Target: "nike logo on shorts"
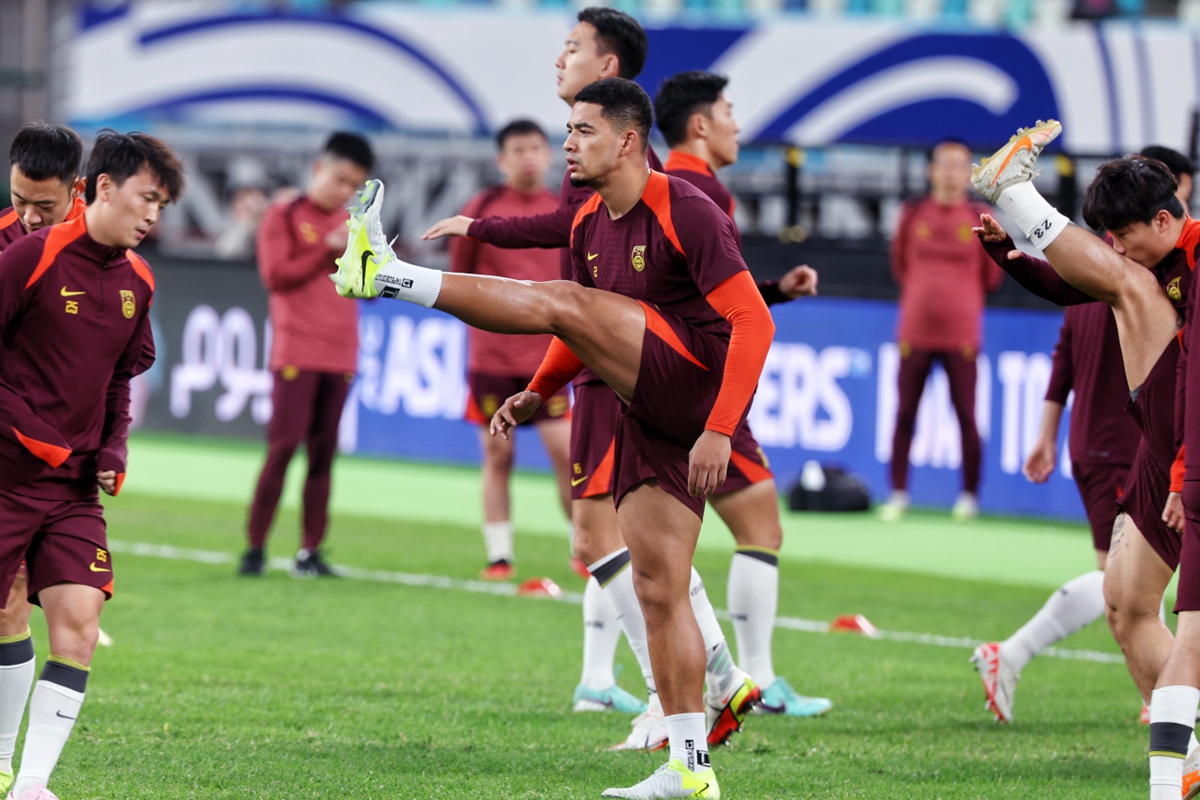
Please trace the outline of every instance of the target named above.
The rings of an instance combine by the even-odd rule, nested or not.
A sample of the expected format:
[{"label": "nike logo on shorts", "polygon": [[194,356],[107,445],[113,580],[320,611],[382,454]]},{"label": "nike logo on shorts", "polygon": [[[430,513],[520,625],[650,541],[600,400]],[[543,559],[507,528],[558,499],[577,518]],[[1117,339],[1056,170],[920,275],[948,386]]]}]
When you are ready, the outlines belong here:
[{"label": "nike logo on shorts", "polygon": [[94,572],[111,572],[111,570],[109,569],[98,567],[93,561],[90,565],[90,570]]}]

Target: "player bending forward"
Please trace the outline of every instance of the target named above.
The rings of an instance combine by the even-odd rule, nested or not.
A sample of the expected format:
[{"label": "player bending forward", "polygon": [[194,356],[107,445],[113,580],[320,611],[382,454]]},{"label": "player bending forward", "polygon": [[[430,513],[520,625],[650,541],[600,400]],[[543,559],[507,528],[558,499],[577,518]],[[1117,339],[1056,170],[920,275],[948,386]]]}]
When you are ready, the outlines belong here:
[{"label": "player bending forward", "polygon": [[451,275],[401,262],[391,253],[377,219],[382,185],[372,181],[352,216],[351,242],[334,278],[343,294],[358,297],[388,296],[442,310],[473,326],[499,333],[555,333],[556,339],[529,390],[508,400],[493,419],[493,432],[505,435],[587,365],[627,404],[619,425],[614,462],[614,491],[620,529],[631,555],[635,587],[644,612],[653,671],[666,717],[671,759],[646,780],[628,789],[607,789],[605,796],[639,798],[720,797],[709,759],[702,694],[705,668],[704,647],[688,594],[692,560],[705,498],[725,480],[732,436],[745,418],[775,327],[741,256],[731,222],[707,197],[687,183],[649,170],[645,147],[653,117],[648,96],[632,81],[613,77],[587,86],[575,97],[565,146],[571,179],[599,192],[579,209],[572,232],[572,264],[577,281],[531,284],[483,276]]},{"label": "player bending forward", "polygon": [[113,568],[97,489],[117,495],[125,478],[131,378],[152,365],[154,352],[149,315],[155,280],[146,262],[132,252],[157,221],[162,208],[180,195],[183,186],[182,165],[161,142],[147,135],[101,131],[86,168],[86,210],[82,217],[26,235],[0,254],[0,448],[0,512],[6,524],[0,556],[0,592],[6,593],[26,559],[29,599],[43,607],[49,628],[50,654],[33,692],[21,766],[10,796],[19,800],[52,800],[46,785],[82,706],[103,602],[113,594]]}]

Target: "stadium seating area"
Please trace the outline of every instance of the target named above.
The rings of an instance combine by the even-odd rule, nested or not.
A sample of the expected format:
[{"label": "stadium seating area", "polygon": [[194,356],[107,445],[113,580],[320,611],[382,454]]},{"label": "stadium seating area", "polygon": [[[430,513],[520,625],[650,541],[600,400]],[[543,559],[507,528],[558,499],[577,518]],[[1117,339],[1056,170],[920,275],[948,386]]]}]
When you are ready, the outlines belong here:
[{"label": "stadium seating area", "polygon": [[[1200,20],[1200,0],[611,0],[611,5],[640,16],[669,18],[678,16],[703,19],[734,19],[782,12],[846,17],[907,19],[917,22],[1022,29],[1032,24],[1050,25],[1072,19],[1163,19]],[[389,3],[401,2],[433,7],[496,5],[518,8],[559,8],[580,4],[575,0],[378,0]],[[268,4],[298,10],[317,11],[341,5],[337,0],[284,0]]]}]

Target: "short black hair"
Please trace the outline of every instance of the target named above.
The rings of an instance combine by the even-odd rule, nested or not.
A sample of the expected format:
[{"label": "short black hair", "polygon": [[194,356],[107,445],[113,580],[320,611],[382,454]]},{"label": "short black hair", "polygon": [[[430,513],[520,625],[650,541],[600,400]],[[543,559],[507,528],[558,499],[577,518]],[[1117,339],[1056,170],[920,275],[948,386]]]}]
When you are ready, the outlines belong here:
[{"label": "short black hair", "polygon": [[323,154],[346,159],[360,166],[369,172],[373,169],[375,159],[372,147],[366,138],[354,133],[343,131],[335,131],[326,141],[322,150]]},{"label": "short black hair", "polygon": [[1135,155],[1129,155],[1105,163],[1098,168],[1096,176],[1087,190],[1082,209],[1084,219],[1094,230],[1118,230],[1136,222],[1148,223],[1163,209],[1178,219],[1184,216],[1183,207],[1176,195],[1177,183],[1167,166],[1160,161]]},{"label": "short black hair", "polygon": [[1139,154],[1143,157],[1159,161],[1166,165],[1177,180],[1182,175],[1194,176],[1196,172],[1196,166],[1194,162],[1182,153],[1168,147],[1157,145],[1152,145],[1144,148]]},{"label": "short black hair", "polygon": [[717,101],[728,82],[728,78],[707,71],[688,71],[671,76],[663,82],[654,99],[654,110],[657,126],[664,137],[669,147],[675,147],[687,141],[688,122],[694,113],[701,113],[711,116],[711,105]]},{"label": "short black hair", "polygon": [[548,141],[546,134],[538,123],[530,119],[518,119],[510,122],[501,129],[495,136],[497,148],[502,150],[508,137],[531,134],[539,134],[544,140]]},{"label": "short black hair", "polygon": [[644,90],[635,82],[622,78],[607,78],[589,84],[576,95],[575,102],[595,104],[602,107],[602,116],[620,130],[627,130],[632,127],[636,128],[641,138],[643,151],[648,145],[648,140],[653,121],[653,111],[650,99]]},{"label": "short black hair", "polygon": [[86,176],[85,200],[89,205],[95,200],[97,181],[100,175],[107,174],[113,179],[118,187],[144,167],[148,167],[162,185],[171,201],[178,200],[184,188],[184,167],[175,154],[159,139],[141,132],[121,133],[108,128],[99,130],[87,163]]},{"label": "short black hair", "polygon": [[601,53],[617,55],[619,65],[619,77],[631,80],[637,77],[645,66],[648,50],[648,41],[644,29],[632,16],[615,8],[600,6],[592,6],[579,11],[577,17],[578,21],[588,23],[596,29],[596,40]]},{"label": "short black hair", "polygon": [[31,180],[38,182],[56,178],[65,184],[72,184],[79,176],[83,154],[83,143],[78,134],[68,127],[41,122],[34,122],[22,126],[13,140],[9,152],[10,166],[17,166],[21,173]]}]

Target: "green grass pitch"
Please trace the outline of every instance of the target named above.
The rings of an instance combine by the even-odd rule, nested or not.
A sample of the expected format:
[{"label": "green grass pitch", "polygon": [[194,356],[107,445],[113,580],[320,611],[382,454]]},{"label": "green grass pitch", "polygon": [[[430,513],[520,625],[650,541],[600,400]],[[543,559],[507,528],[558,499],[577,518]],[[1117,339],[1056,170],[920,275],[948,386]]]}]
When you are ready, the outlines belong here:
[{"label": "green grass pitch", "polygon": [[[297,581],[276,570],[259,580],[237,578],[232,564],[171,560],[119,551],[115,554],[117,593],[101,620],[116,645],[97,652],[85,707],[50,786],[63,800],[161,798],[594,798],[606,787],[637,782],[661,763],[663,755],[604,751],[628,732],[629,716],[571,713],[569,700],[579,675],[581,612],[577,604],[354,580]],[[726,798],[1144,798],[1148,730],[1135,722],[1141,704],[1123,665],[1041,657],[1027,667],[1018,691],[1015,724],[999,727],[983,709],[982,690],[964,649],[778,629],[775,638],[776,668],[802,692],[831,697],[836,707],[822,719],[751,718],[745,732],[712,756]],[[983,639],[1007,636],[1041,606],[1047,595],[1046,580],[990,582],[945,576],[954,569],[933,563],[924,572],[785,557],[781,564],[781,615],[821,620],[861,612],[880,628]],[[400,509],[389,515],[335,512],[329,543],[333,562],[365,568],[472,579],[483,555],[478,532],[471,525],[432,521]],[[126,495],[107,503],[110,539],[237,554],[241,550],[245,503],[207,497],[180,482],[178,495],[137,493],[136,466],[146,448],[137,443]],[[1081,528],[988,520],[958,536],[1018,537],[1032,566],[1067,541],[1075,545],[1086,570],[1090,541]],[[520,576],[547,575],[571,592],[583,587],[568,569],[565,533],[517,535]],[[723,608],[730,547],[715,540],[696,557],[715,605]],[[821,528],[824,537],[908,535],[870,521],[819,518],[788,522]],[[1060,644],[1064,648],[1117,652],[1102,620]],[[299,520],[290,505],[276,523],[272,555],[292,554]],[[644,691],[635,661],[622,643],[620,683],[637,694]],[[909,533],[938,528],[940,517],[915,515]],[[33,624],[40,661],[48,652],[39,611]],[[230,447],[229,462],[258,457]],[[459,492],[457,503],[473,508],[476,496]],[[336,480],[355,474],[348,459]]]}]

